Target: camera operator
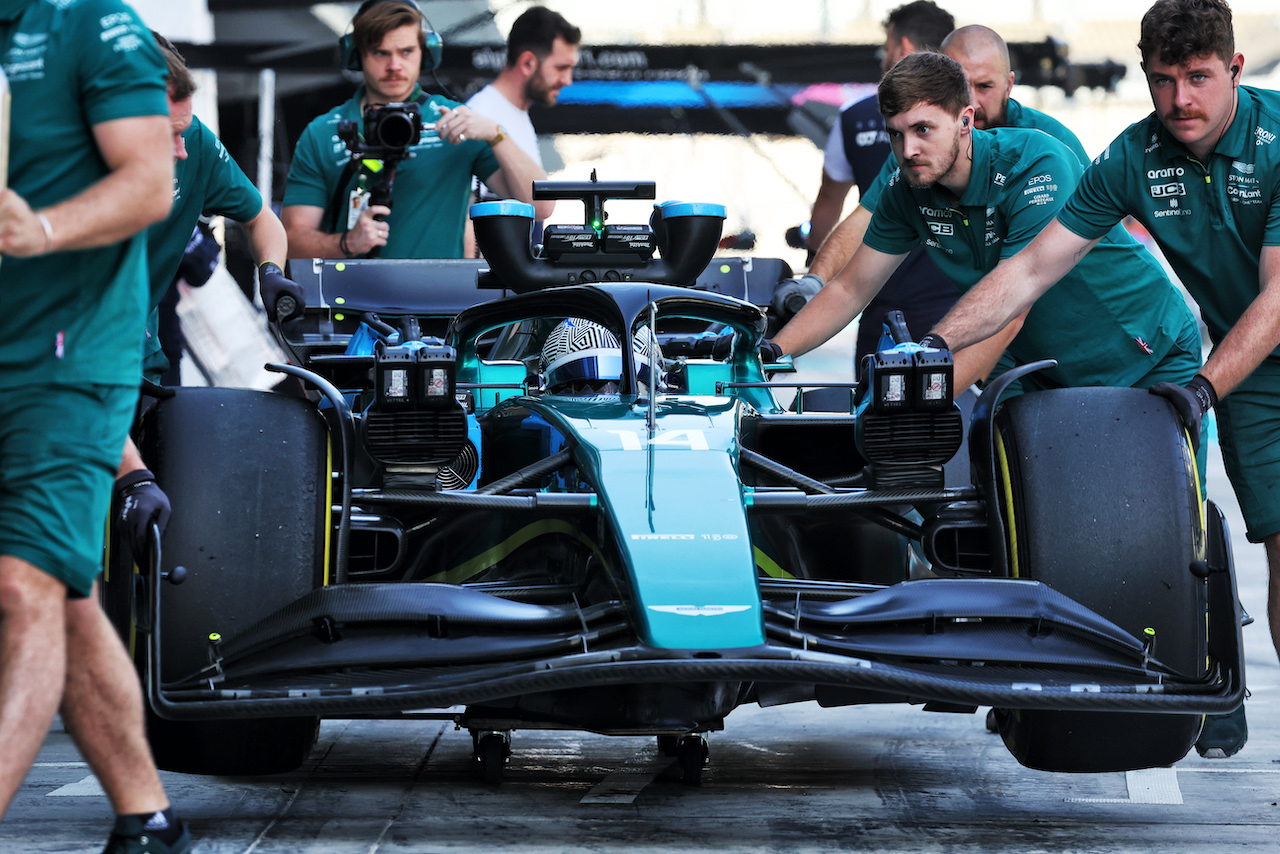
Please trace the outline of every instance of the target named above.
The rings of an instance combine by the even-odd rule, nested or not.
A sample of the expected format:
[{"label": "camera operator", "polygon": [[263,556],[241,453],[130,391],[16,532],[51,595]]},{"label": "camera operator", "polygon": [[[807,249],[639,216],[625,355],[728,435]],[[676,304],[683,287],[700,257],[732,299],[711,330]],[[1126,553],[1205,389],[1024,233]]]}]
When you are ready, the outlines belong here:
[{"label": "camera operator", "polygon": [[[365,0],[354,17],[350,36],[343,39],[344,66],[363,72],[364,82],[351,100],[310,122],[297,144],[286,187],[282,217],[288,236],[290,258],[337,258],[363,256],[375,249],[386,258],[462,258],[464,229],[473,175],[503,196],[532,203],[532,182],[546,175],[495,121],[455,102],[425,93],[418,84],[419,75],[438,63],[439,38],[426,29],[424,16],[411,0]],[[395,112],[421,111],[421,137],[398,152],[367,137],[363,142],[376,150],[354,162],[349,151],[337,144],[341,122],[361,122],[369,106],[400,105]],[[380,204],[378,196],[389,188],[394,204]],[[535,203],[539,217],[549,215],[550,203]]]}]

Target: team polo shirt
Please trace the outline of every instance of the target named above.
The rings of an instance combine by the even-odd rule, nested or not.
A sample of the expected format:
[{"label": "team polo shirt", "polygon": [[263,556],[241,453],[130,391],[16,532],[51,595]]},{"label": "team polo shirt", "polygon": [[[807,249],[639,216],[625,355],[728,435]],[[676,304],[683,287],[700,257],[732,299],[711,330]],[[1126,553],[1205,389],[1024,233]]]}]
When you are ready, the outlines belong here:
[{"label": "team polo shirt", "polygon": [[[923,242],[939,267],[962,290],[967,291],[999,263],[1027,245],[1054,217],[1077,184],[1083,168],[1068,148],[1042,131],[1002,127],[993,131],[974,130],[972,174],[964,195],[958,200],[941,186],[913,189],[896,171],[888,182],[863,241],[873,249],[896,256]],[[1183,332],[1196,329],[1192,314],[1154,259],[1117,224],[1078,265],[1037,300],[1007,352],[1021,363],[1047,358],[1058,359],[1058,367],[1040,374],[1050,383],[1066,387],[1096,385],[1130,386],[1156,366]]]},{"label": "team polo shirt", "polygon": [[[1199,307],[1214,343],[1219,343],[1260,292],[1260,255],[1263,246],[1280,245],[1280,93],[1240,85],[1237,115],[1205,162],[1198,161],[1164,127],[1154,113],[1123,131],[1087,170],[1079,188],[1058,216],[1064,226],[1084,238],[1100,235],[1126,215],[1132,215],[1148,230]],[[1280,347],[1270,357],[1280,358]]]},{"label": "team polo shirt", "polygon": [[[10,186],[37,211],[76,195],[108,174],[93,136],[93,126],[118,119],[167,114],[165,63],[148,29],[128,6],[118,0],[0,0],[0,60],[11,89]],[[104,247],[29,258],[5,257],[0,266],[7,308],[0,316],[0,377],[6,386],[40,383],[132,384],[139,378],[141,349],[138,344],[145,317],[146,275],[144,235]]]},{"label": "team polo shirt", "polygon": [[[188,157],[184,160],[176,160],[172,207],[167,218],[151,227],[147,233],[148,271],[150,287],[143,361],[149,365],[162,353],[157,335],[159,302],[174,279],[193,231],[204,212],[228,217],[242,223],[253,219],[261,212],[263,204],[260,193],[231,157],[215,134],[194,116],[191,125],[182,134]],[[284,259],[273,259],[282,264]]]},{"label": "team polo shirt", "polygon": [[[1082,144],[1074,133],[1059,121],[1040,111],[1022,105],[1014,99],[1007,99],[1005,127],[1037,130],[1047,134],[1065,144],[1077,158],[1082,167],[1088,167],[1090,160]],[[890,150],[888,158],[873,184],[863,193],[862,204],[874,212],[875,206],[889,178],[897,171],[898,165],[895,157]]]},{"label": "team polo shirt", "polygon": [[[442,107],[457,108],[459,103],[433,95],[422,102],[423,129],[420,143],[408,149],[414,156],[399,163],[393,187],[393,207],[387,220],[390,231],[388,242],[380,252],[383,258],[458,258],[462,256],[464,227],[470,198],[472,176],[485,180],[499,168],[496,156],[486,141],[470,139],[454,146],[440,139],[435,127]],[[336,196],[343,206],[343,217],[334,234],[345,228],[345,205],[359,178],[353,175],[339,194],[337,185],[351,156],[345,144],[337,135],[338,121],[355,121],[362,128],[361,102],[366,88],[362,85],[350,101],[310,122],[297,143],[283,200],[284,207],[297,205],[325,208],[325,223],[330,225],[335,214],[332,208]],[[415,88],[415,100],[422,92]]]}]

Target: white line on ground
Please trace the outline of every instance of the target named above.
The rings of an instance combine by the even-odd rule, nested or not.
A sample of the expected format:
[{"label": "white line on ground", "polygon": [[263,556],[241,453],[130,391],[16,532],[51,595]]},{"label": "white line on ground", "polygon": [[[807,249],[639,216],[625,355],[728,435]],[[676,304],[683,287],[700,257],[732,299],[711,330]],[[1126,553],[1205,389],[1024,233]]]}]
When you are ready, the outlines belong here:
[{"label": "white line on ground", "polygon": [[583,797],[580,804],[632,804],[638,794],[663,771],[676,761],[672,757],[658,756],[630,763],[623,768],[609,774]]},{"label": "white line on ground", "polygon": [[1064,802],[1075,803],[1104,804],[1145,804],[1182,805],[1184,801],[1177,781],[1177,769],[1170,767],[1138,770],[1126,772],[1126,781],[1129,798],[1066,798]]},{"label": "white line on ground", "polygon": [[91,774],[77,782],[63,786],[48,793],[45,797],[91,797],[98,796],[105,797],[105,793],[101,785],[95,776]]}]

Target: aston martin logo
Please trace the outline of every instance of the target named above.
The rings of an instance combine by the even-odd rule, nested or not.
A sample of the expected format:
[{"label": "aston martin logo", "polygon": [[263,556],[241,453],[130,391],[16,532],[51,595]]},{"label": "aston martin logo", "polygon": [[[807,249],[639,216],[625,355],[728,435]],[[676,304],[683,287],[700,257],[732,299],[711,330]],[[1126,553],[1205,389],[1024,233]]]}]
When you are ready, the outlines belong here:
[{"label": "aston martin logo", "polygon": [[652,605],[647,608],[659,612],[686,616],[714,616],[735,613],[748,610],[753,606],[747,605],[707,605],[703,606],[685,605]]}]

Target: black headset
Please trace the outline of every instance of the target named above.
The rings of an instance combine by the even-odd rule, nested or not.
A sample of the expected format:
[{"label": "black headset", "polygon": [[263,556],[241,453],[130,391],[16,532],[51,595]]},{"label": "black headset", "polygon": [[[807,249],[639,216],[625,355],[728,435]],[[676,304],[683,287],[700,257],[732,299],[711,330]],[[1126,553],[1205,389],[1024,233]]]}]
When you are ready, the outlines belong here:
[{"label": "black headset", "polygon": [[[352,18],[353,23],[372,6],[380,2],[395,2],[413,9],[418,15],[424,33],[426,49],[422,59],[421,73],[427,73],[439,67],[442,58],[443,42],[440,36],[431,29],[424,14],[414,0],[365,0]],[[358,72],[363,68],[361,55],[355,44],[353,31],[343,35],[338,42],[341,66],[345,70]]]}]

